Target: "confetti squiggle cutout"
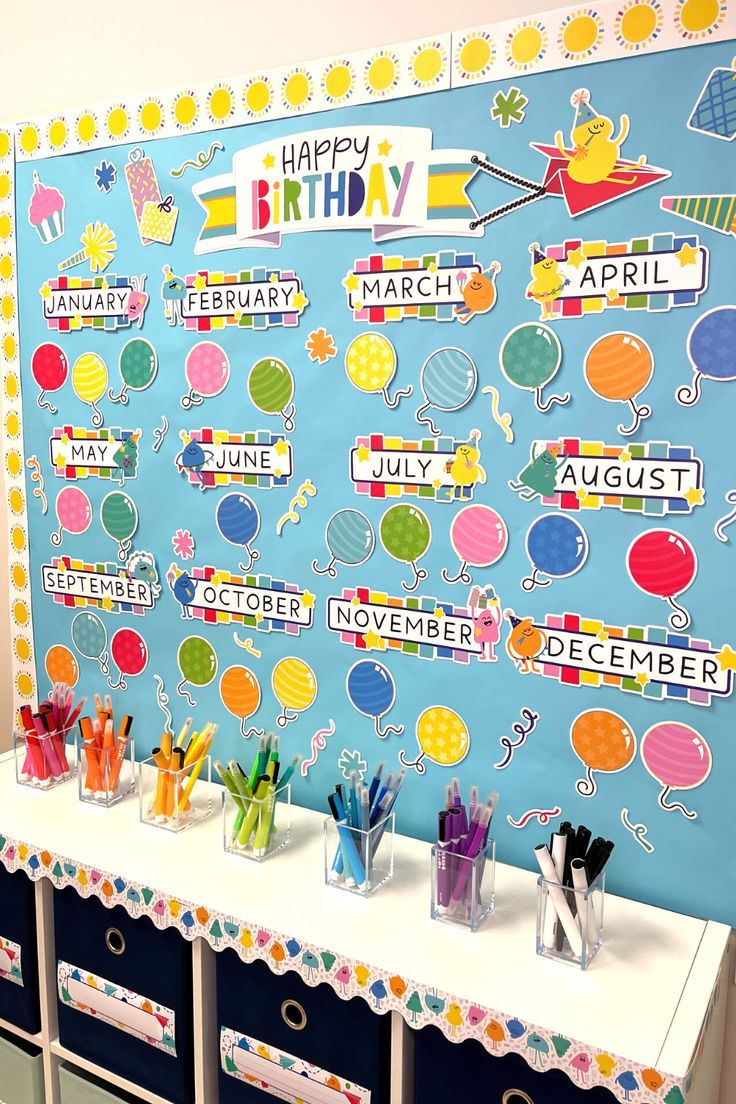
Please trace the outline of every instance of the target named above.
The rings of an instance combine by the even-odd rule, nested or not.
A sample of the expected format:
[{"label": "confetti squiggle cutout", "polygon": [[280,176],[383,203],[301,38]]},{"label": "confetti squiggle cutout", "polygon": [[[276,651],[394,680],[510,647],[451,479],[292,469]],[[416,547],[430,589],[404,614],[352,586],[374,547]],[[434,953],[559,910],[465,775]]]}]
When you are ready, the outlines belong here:
[{"label": "confetti squiggle cutout", "polygon": [[44,488],[44,481],[39,461],[37,456],[33,455],[26,460],[26,464],[31,472],[31,481],[39,485],[33,489],[33,496],[37,498],[41,501],[43,514],[47,514],[48,503]]},{"label": "confetti squiggle cutout", "polygon": [[549,824],[550,820],[560,816],[562,812],[560,807],[556,806],[550,810],[533,809],[529,810],[523,814],[518,820],[514,820],[510,815],[507,815],[507,821],[509,825],[516,829],[523,829],[533,819],[537,819],[541,826],[545,826]]},{"label": "confetti squiggle cutout", "polygon": [[169,426],[168,420],[166,416],[162,414],[162,426],[159,428],[154,428],[154,443],[152,447],[153,452],[157,453],[160,449],[168,432]]},{"label": "confetti squiggle cutout", "polygon": [[307,496],[314,497],[317,493],[317,489],[313,484],[310,478],[306,478],[289,504],[289,510],[280,517],[276,525],[276,533],[280,536],[284,527],[289,520],[298,525],[300,518],[296,511],[296,507],[303,509],[307,508],[308,504]]},{"label": "confetti squiggle cutout", "polygon": [[302,760],[300,767],[302,777],[306,777],[310,769],[317,761],[320,751],[326,747],[326,739],[335,733],[335,723],[331,718],[328,727],[317,731],[313,736],[311,740],[310,749],[311,753],[309,757]]},{"label": "confetti squiggle cutout", "polygon": [[498,763],[494,764],[495,769],[505,769],[512,760],[515,750],[524,745],[528,737],[535,729],[541,715],[524,706],[520,711],[522,719],[528,722],[526,726],[521,722],[515,722],[512,726],[512,731],[520,738],[514,742],[504,735],[498,740],[502,747],[506,748],[506,756]]},{"label": "confetti squiggle cutout", "polygon": [[247,651],[255,657],[257,658],[261,658],[262,653],[254,646],[252,638],[248,637],[241,641],[236,631],[233,634],[233,638],[237,646]]},{"label": "confetti squiggle cutout", "polygon": [[[727,514],[720,518],[714,525],[714,533],[718,540],[727,544],[730,538],[722,531],[736,520],[736,509],[733,509]],[[736,504],[736,489],[731,489],[724,496],[726,502],[732,504]]]},{"label": "confetti squiggle cutout", "polygon": [[651,854],[655,852],[656,848],[647,838],[648,830],[647,826],[642,823],[635,824],[630,821],[628,808],[621,809],[621,821],[623,825],[633,836],[636,842],[644,849],[647,854]]},{"label": "confetti squiggle cutout", "polygon": [[500,395],[496,387],[490,385],[483,388],[481,392],[491,394],[491,411],[493,419],[499,426],[502,430],[506,438],[507,443],[513,443],[514,439],[514,434],[512,428],[512,415],[508,412],[501,414],[499,411]]},{"label": "confetti squiggle cutout", "polygon": [[177,168],[170,171],[170,177],[177,179],[183,175],[187,168],[191,168],[196,171],[200,171],[207,167],[212,161],[217,151],[224,151],[224,146],[218,141],[213,141],[210,146],[207,152],[203,150],[198,152],[194,159],[185,161]]},{"label": "confetti squiggle cutout", "polygon": [[169,708],[169,697],[165,690],[163,678],[159,674],[154,674],[154,680],[157,686],[156,699],[158,707],[163,714],[166,721],[165,731],[173,734],[173,717]]}]

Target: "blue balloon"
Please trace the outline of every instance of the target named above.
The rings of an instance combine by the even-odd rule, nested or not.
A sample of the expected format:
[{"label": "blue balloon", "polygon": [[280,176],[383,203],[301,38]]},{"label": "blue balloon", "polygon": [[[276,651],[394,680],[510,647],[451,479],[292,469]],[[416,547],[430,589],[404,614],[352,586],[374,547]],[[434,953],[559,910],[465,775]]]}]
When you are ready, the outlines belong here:
[{"label": "blue balloon", "polygon": [[[550,579],[567,577],[574,574],[583,566],[588,554],[588,538],[582,526],[574,519],[566,515],[553,513],[544,515],[534,521],[527,532],[526,541],[526,551],[534,570],[532,576],[522,581],[523,590],[531,590],[538,585],[549,585]],[[551,577],[545,581],[540,581],[537,576],[541,574]]]},{"label": "blue balloon", "polygon": [[334,578],[337,573],[334,566],[337,562],[350,566],[357,566],[363,563],[372,555],[375,545],[375,534],[370,520],[357,510],[345,508],[336,512],[329,521],[325,533],[325,539],[331,558],[326,568],[319,568],[315,559],[311,567],[318,574],[328,574]]},{"label": "blue balloon", "polygon": [[701,396],[701,384],[704,377],[723,382],[736,379],[736,306],[723,306],[708,311],[697,320],[689,333],[687,347],[694,374],[692,384],[679,387],[676,392],[676,399],[682,406],[691,406],[697,403]]},{"label": "blue balloon", "polygon": [[399,734],[403,731],[403,727],[388,726],[385,730],[380,728],[379,721],[393,706],[396,694],[395,686],[392,674],[382,663],[367,659],[356,662],[348,672],[346,683],[347,693],[352,705],[365,716],[373,719],[376,732],[382,739],[391,732]]},{"label": "blue balloon", "polygon": [[250,548],[250,543],[258,534],[260,527],[260,517],[258,509],[252,499],[245,494],[234,492],[224,496],[218,504],[216,512],[216,522],[221,534],[229,543],[246,548],[250,556],[250,562],[242,569],[249,570],[254,560],[259,558],[259,553]]},{"label": "blue balloon", "polygon": [[429,425],[431,431],[436,437],[440,432],[426,412],[430,406],[446,412],[459,410],[469,402],[476,392],[478,381],[478,373],[475,363],[467,353],[457,348],[450,347],[437,350],[428,357],[421,370],[420,382],[426,403],[416,411],[415,417],[418,422]]}]

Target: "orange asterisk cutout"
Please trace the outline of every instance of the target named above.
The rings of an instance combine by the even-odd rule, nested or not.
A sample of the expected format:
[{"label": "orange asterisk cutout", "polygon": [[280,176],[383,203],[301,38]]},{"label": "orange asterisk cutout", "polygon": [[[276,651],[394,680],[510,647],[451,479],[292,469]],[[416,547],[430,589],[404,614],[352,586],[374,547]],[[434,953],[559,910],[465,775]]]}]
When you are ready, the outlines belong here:
[{"label": "orange asterisk cutout", "polygon": [[305,348],[309,355],[309,359],[322,365],[329,359],[334,358],[337,354],[337,348],[332,335],[327,333],[325,329],[322,327],[311,332],[305,344]]}]

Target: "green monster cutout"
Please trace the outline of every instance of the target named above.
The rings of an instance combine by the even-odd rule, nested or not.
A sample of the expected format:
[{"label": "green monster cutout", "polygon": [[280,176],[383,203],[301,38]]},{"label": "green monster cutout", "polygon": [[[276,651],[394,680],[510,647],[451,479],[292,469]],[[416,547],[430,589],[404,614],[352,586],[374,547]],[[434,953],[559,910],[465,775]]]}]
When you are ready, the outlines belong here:
[{"label": "green monster cutout", "polygon": [[511,489],[519,494],[520,498],[529,501],[537,496],[544,497],[553,497],[555,493],[557,471],[562,462],[557,460],[559,446],[553,446],[544,450],[536,456],[532,450],[531,462],[519,475],[518,480],[509,480],[508,484]]}]

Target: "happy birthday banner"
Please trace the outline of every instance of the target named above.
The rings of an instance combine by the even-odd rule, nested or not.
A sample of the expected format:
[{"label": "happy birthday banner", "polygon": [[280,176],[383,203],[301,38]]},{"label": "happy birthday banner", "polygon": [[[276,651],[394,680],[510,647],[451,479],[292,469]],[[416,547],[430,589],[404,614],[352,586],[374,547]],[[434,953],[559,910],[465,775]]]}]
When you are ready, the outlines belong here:
[{"label": "happy birthday banner", "polygon": [[206,427],[179,432],[185,446],[176,458],[177,467],[186,474],[189,483],[203,489],[210,487],[236,484],[263,489],[287,485],[293,473],[294,461],[292,444],[282,436],[266,430],[248,431],[238,433]]},{"label": "happy birthday banner", "polygon": [[205,221],[194,249],[197,255],[237,247],[280,246],[282,235],[314,230],[371,229],[374,241],[431,234],[482,235],[483,228],[469,229],[477,213],[465,191],[477,170],[470,157],[483,155],[464,149],[433,150],[430,128],[392,126],[353,126],[304,132],[244,149],[233,155],[232,171],[195,185],[192,192],[205,211]]},{"label": "happy birthday banner", "polygon": [[180,604],[182,619],[187,620],[196,618],[210,624],[241,623],[262,632],[279,631],[298,636],[303,628],[311,628],[313,621],[314,595],[292,583],[274,579],[267,575],[236,575],[226,570],[209,566],[183,571],[173,563],[166,575],[173,595]]},{"label": "happy birthday banner", "polygon": [[115,480],[120,483],[136,477],[138,465],[138,442],[142,435],[140,429],[128,430],[113,428],[88,429],[84,427],[64,426],[55,428],[49,443],[51,463],[57,476],[69,480],[82,479],[92,477]]},{"label": "happy birthday banner", "polygon": [[143,291],[146,277],[109,274],[89,278],[61,276],[48,278],[40,289],[43,315],[49,329],[64,333],[86,328],[107,332],[127,327],[133,324],[142,325],[149,296]]},{"label": "happy birthday banner", "polygon": [[201,271],[185,276],[185,290],[180,305],[180,311],[171,316],[186,329],[207,332],[229,326],[259,330],[277,326],[296,326],[307,304],[300,279],[294,272],[262,267],[233,273]]},{"label": "happy birthday banner", "polygon": [[[149,553],[134,553],[124,568],[120,564],[104,563],[92,564],[65,556],[53,558],[51,564],[44,564],[41,569],[43,591],[54,598],[55,602],[71,608],[92,607],[112,613],[129,613],[140,616],[153,607],[160,592],[153,556]],[[146,575],[139,574],[137,564],[144,564]]]}]

